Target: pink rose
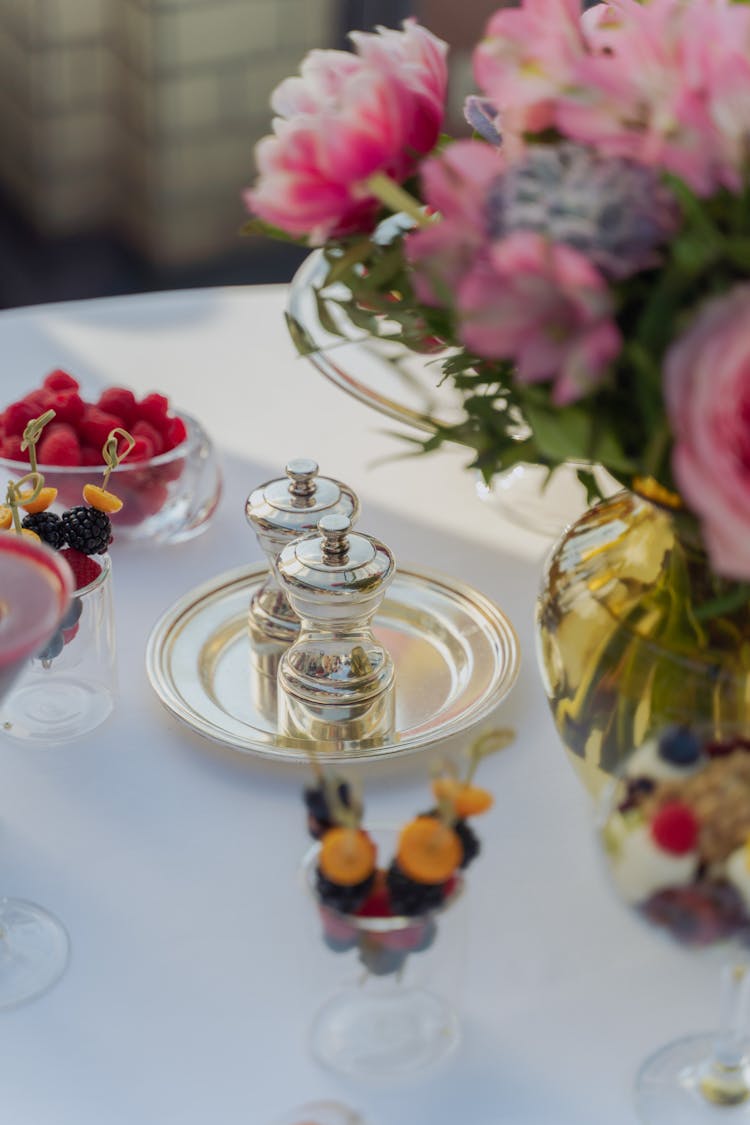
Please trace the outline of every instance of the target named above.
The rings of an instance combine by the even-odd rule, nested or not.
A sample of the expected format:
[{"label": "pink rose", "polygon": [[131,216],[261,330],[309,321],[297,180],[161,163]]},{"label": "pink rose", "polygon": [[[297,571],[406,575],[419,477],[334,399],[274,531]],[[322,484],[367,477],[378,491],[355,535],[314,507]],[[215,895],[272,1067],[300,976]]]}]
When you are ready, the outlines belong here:
[{"label": "pink rose", "polygon": [[514,360],[517,380],[529,383],[554,382],[553,400],[560,405],[570,404],[597,386],[621,348],[621,337],[612,317],[611,302],[606,282],[588,259],[570,246],[548,241],[544,236],[530,231],[519,231],[494,244],[487,258],[476,265],[459,286],[458,304],[463,342],[481,357]]},{"label": "pink rose", "polygon": [[336,51],[313,51],[303,62],[300,75],[283,81],[271,98],[276,114],[273,135],[263,138],[256,147],[258,180],[243,196],[250,212],[291,234],[307,237],[310,244],[319,244],[333,236],[372,229],[379,203],[367,186],[368,177],[380,172],[401,183],[413,173],[420,158],[435,146],[443,122],[446,82],[445,44],[412,20],[406,20],[402,32],[384,29],[372,34],[358,33],[353,37],[358,54]]},{"label": "pink rose", "polygon": [[750,285],[741,285],[704,305],[687,331],[669,350],[666,360],[664,382],[667,409],[675,440],[672,464],[675,481],[688,506],[700,517],[711,563],[717,573],[735,579],[750,581]]}]

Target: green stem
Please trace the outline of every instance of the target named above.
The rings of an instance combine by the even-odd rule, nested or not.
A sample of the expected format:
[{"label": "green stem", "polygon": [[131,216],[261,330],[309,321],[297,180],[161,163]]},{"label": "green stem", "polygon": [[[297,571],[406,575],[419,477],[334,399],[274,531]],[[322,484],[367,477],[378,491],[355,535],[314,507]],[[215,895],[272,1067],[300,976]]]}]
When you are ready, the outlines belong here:
[{"label": "green stem", "polygon": [[750,584],[740,582],[738,585],[723,595],[695,607],[694,612],[695,618],[700,621],[709,620],[732,612],[741,608],[750,602]]},{"label": "green stem", "polygon": [[394,213],[404,213],[414,220],[419,227],[429,226],[433,220],[426,214],[421,204],[414,197],[388,176],[381,172],[373,173],[365,182],[365,187]]}]

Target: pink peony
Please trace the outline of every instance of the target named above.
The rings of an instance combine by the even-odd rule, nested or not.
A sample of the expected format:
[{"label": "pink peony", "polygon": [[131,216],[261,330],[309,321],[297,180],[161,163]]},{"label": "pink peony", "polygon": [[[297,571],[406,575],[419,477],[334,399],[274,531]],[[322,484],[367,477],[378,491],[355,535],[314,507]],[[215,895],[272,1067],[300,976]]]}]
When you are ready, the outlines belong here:
[{"label": "pink peony", "polygon": [[687,504],[700,517],[711,563],[716,572],[734,579],[750,580],[750,285],[739,285],[725,295],[711,300],[699,313],[685,334],[672,346],[666,358],[664,387],[668,414],[675,439],[672,465],[675,480]]},{"label": "pink peony", "polygon": [[285,80],[272,95],[272,106],[277,114],[273,135],[263,138],[256,147],[257,182],[244,196],[247,207],[259,217],[293,235],[307,236],[310,244],[320,244],[329,237],[372,228],[379,203],[365,183],[372,174],[383,173],[400,183],[414,172],[420,158],[434,148],[443,122],[446,81],[445,44],[412,20],[406,20],[402,32],[384,29],[372,34],[357,33],[354,37],[357,54],[335,51],[313,51],[303,63],[299,76]]},{"label": "pink peony", "polygon": [[475,258],[487,241],[485,214],[488,187],[503,171],[503,161],[500,153],[483,142],[472,140],[454,142],[440,155],[425,162],[421,168],[423,196],[431,208],[440,215],[440,220],[409,235],[406,242],[408,259],[414,268],[414,284],[418,299],[427,304],[451,304],[454,288],[472,265]]},{"label": "pink peony", "polygon": [[591,262],[570,246],[550,242],[541,235],[530,231],[519,231],[494,244],[488,256],[465,277],[458,290],[458,305],[463,343],[482,357],[515,361],[518,381],[530,383],[554,381],[553,399],[559,406],[571,403],[598,385],[621,348],[621,336],[613,321],[611,303],[606,283]]}]

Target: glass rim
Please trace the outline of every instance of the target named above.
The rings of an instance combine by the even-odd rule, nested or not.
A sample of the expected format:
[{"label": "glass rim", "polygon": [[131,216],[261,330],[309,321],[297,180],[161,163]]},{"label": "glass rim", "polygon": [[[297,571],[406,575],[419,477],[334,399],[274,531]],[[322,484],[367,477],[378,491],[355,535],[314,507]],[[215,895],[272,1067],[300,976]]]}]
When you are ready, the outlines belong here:
[{"label": "glass rim", "polygon": [[[301,864],[301,876],[308,894],[314,903],[322,909],[328,911],[357,930],[374,933],[388,933],[411,928],[427,921],[434,916],[447,912],[463,896],[465,889],[465,877],[459,871],[456,875],[456,884],[451,893],[439,906],[414,915],[366,916],[344,912],[320,901],[314,887],[313,874],[316,868],[315,862],[321,846],[320,841],[316,841],[306,851]],[[398,832],[398,826],[375,823],[369,826],[373,832],[382,831]]]},{"label": "glass rim", "polygon": [[[58,552],[42,541],[38,541],[29,536],[18,536],[11,532],[3,532],[2,535],[13,536],[12,550],[32,559],[37,564],[53,574],[58,585],[57,595],[58,599],[58,620],[62,619],[76,592],[72,570]],[[0,544],[0,554],[4,550]],[[8,541],[2,538],[3,543]],[[34,639],[32,646],[36,643]]]},{"label": "glass rim", "polygon": [[[173,415],[185,423],[187,431],[185,439],[171,449],[145,460],[130,461],[126,458],[114,471],[111,478],[114,483],[120,474],[138,471],[147,468],[163,466],[187,455],[196,435],[201,432],[200,423],[190,414],[180,411]],[[101,466],[81,465],[63,466],[40,464],[39,471],[43,477],[46,473],[74,478],[80,475],[94,476],[99,470],[104,471],[105,466],[103,460]],[[4,457],[0,457],[0,465],[11,468],[16,476],[20,477],[30,472],[30,463]]]}]

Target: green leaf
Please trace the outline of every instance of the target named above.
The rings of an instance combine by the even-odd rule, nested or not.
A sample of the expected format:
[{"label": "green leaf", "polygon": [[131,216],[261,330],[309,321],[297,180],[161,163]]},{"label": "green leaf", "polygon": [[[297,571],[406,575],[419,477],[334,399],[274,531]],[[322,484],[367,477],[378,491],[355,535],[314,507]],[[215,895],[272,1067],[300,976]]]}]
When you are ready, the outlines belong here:
[{"label": "green leaf", "polygon": [[318,352],[320,349],[304,327],[286,310],[284,313],[287,329],[290,337],[299,355],[306,356]]}]

